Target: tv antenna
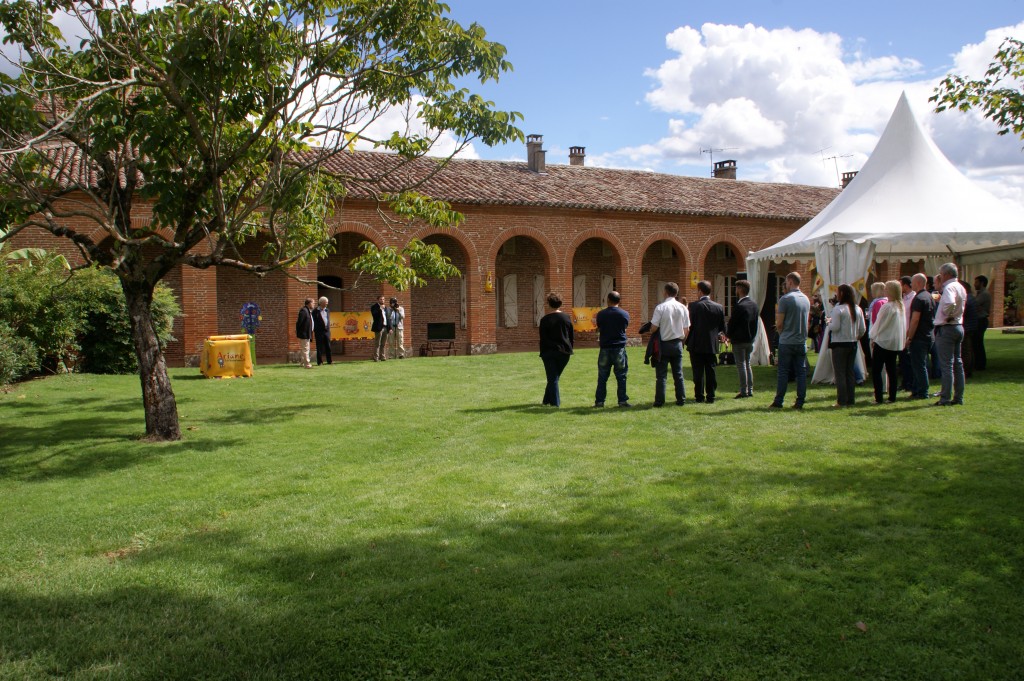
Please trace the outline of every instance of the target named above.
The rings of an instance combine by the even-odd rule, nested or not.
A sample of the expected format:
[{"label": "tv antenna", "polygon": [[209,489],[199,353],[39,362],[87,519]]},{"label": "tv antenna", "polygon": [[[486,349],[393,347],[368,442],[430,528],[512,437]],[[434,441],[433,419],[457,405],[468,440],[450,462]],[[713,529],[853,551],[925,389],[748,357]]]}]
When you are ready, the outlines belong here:
[{"label": "tv antenna", "polygon": [[700,153],[703,154],[708,153],[710,158],[711,175],[713,178],[714,174],[714,165],[713,156],[715,152],[721,152],[733,150],[738,149],[734,147],[724,148],[706,148],[700,147]]},{"label": "tv antenna", "polygon": [[819,156],[820,154],[824,169],[826,160],[833,160],[837,179],[837,186],[841,186],[842,182],[838,168],[838,158],[848,158],[853,157],[853,154],[837,154],[827,157],[824,156],[824,152],[832,148],[830,147],[829,147],[818,150]]}]

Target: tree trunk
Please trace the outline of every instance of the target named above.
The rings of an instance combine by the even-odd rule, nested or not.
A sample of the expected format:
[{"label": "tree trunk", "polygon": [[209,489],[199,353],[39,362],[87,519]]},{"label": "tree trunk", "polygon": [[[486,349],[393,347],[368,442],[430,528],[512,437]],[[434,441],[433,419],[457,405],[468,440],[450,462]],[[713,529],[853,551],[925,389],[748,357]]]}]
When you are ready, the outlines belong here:
[{"label": "tree trunk", "polygon": [[126,300],[139,367],[145,414],[147,438],[153,441],[172,441],[181,439],[181,435],[175,398],[168,374],[165,359],[152,321],[152,305],[154,286],[144,282],[135,282],[122,279],[121,283]]}]

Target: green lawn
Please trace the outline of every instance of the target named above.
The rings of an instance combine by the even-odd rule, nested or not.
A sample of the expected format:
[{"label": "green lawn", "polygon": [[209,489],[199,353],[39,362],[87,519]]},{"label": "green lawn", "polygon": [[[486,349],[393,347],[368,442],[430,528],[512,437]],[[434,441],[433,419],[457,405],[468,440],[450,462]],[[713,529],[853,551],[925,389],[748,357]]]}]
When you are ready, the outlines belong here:
[{"label": "green lawn", "polygon": [[[0,678],[123,679],[1012,679],[1024,677],[1024,503],[1024,430],[1021,417],[1024,339],[989,332],[990,369],[968,384],[965,408],[935,409],[916,401],[875,408],[866,388],[857,392],[863,406],[834,412],[832,387],[813,386],[805,411],[768,412],[774,369],[758,368],[755,399],[652,409],[653,377],[638,348],[630,354],[632,410],[592,409],[597,352],[579,351],[563,377],[563,409],[542,408],[543,369],[532,354],[342,363],[307,371],[294,366],[259,366],[255,379],[204,380],[194,368],[172,371],[186,439],[174,444],[145,444],[137,377],[66,376],[22,384],[0,397]],[[721,396],[736,393],[735,370],[720,368]]]}]

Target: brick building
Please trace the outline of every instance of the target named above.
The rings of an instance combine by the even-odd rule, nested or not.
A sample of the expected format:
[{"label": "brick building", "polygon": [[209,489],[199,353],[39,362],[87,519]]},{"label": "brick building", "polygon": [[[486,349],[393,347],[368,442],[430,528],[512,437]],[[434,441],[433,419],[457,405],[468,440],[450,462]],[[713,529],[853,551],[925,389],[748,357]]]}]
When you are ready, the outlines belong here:
[{"label": "brick building", "polygon": [[[335,213],[336,252],[325,259],[289,270],[294,278],[277,271],[261,278],[227,268],[196,269],[180,266],[165,279],[178,296],[184,314],[175,323],[175,342],[166,350],[169,364],[191,364],[208,335],[239,332],[238,310],[248,301],[259,303],[263,316],[256,347],[263,361],[292,360],[299,347],[293,333],[294,319],[304,297],[328,296],[333,311],[365,311],[379,294],[398,297],[407,311],[405,342],[414,352],[425,340],[428,323],[454,323],[458,352],[477,354],[534,349],[546,291],[558,291],[569,306],[602,306],[603,292],[615,287],[632,317],[632,336],[661,298],[660,283],[678,281],[683,296],[693,301],[699,278],[717,283],[720,303],[731,306],[733,280],[744,271],[746,254],[777,242],[810,220],[836,196],[838,189],[735,180],[735,162],[717,163],[718,178],[700,178],[585,166],[583,148],[573,146],[569,165],[546,165],[539,135],[529,137],[527,163],[453,159],[444,167],[431,158],[405,164],[395,155],[361,152],[338,156],[330,170],[354,177],[372,177],[388,170],[403,184],[415,184],[426,194],[447,201],[466,218],[458,228],[442,230],[402,222],[380,211],[372,187],[355,182]],[[427,286],[400,293],[358,276],[348,267],[364,240],[400,248],[413,237],[439,246],[462,273],[462,278],[429,282]],[[19,234],[18,245],[36,245],[76,256],[70,245],[40,231]],[[778,263],[769,282],[766,322],[770,328],[776,283],[791,269],[805,270],[808,263]],[[343,357],[370,357],[370,341],[343,341],[334,348]],[[878,264],[878,277],[892,278],[915,263]],[[248,243],[245,254],[257,260],[261,244]],[[580,346],[596,345],[590,334],[582,334]],[[304,282],[321,281],[337,289],[320,288]],[[147,218],[142,209],[133,220],[146,225]]]}]

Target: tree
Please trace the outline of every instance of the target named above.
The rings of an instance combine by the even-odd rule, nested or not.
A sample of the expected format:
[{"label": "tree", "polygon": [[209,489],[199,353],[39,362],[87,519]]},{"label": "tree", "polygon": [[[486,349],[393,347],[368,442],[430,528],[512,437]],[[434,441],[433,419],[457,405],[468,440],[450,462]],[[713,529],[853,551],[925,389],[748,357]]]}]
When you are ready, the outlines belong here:
[{"label": "tree", "polygon": [[998,134],[1003,135],[1011,132],[1024,139],[1024,42],[1008,37],[1000,46],[983,79],[971,80],[955,74],[948,75],[938,86],[929,101],[936,102],[936,113],[955,108],[965,112],[971,109],[980,109],[985,117],[995,122],[999,128]]},{"label": "tree", "polygon": [[[455,139],[452,156],[475,140],[491,145],[523,137],[515,125],[521,115],[503,111],[456,83],[473,79],[487,83],[511,68],[502,45],[488,41],[480,25],[464,27],[447,17],[447,6],[433,0],[189,0],[147,11],[113,0],[4,0],[0,5],[0,24],[22,53],[17,78],[0,74],[0,214],[8,240],[31,226],[72,241],[85,265],[98,264],[116,272],[130,313],[132,334],[140,369],[147,435],[156,440],[180,439],[176,402],[151,319],[154,286],[176,266],[237,268],[259,275],[325,255],[333,246],[328,220],[353,185],[369,191],[397,219],[412,219],[451,228],[462,218],[447,205],[416,193],[418,181],[403,183],[403,166],[417,163],[445,133]],[[394,154],[384,170],[365,177],[331,171],[331,159],[366,144]],[[54,22],[53,12],[65,12],[82,24],[82,45],[67,46]],[[397,111],[410,123],[405,129],[375,138],[372,124]],[[451,272],[428,254],[416,263],[427,277]],[[264,246],[260,259],[244,258],[241,245],[255,240]],[[137,207],[144,205],[152,220],[138,220]],[[444,167],[443,160],[428,165],[434,173]]]}]

